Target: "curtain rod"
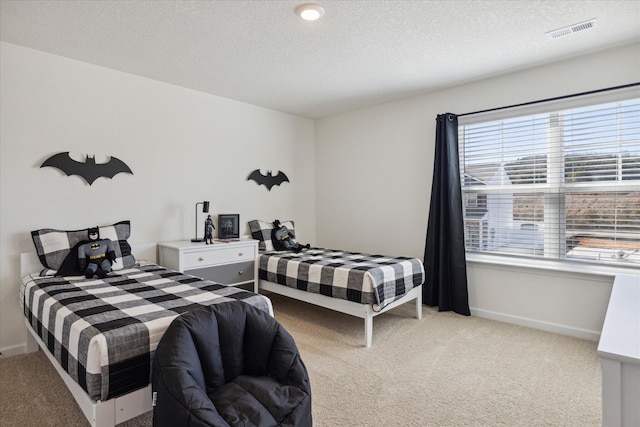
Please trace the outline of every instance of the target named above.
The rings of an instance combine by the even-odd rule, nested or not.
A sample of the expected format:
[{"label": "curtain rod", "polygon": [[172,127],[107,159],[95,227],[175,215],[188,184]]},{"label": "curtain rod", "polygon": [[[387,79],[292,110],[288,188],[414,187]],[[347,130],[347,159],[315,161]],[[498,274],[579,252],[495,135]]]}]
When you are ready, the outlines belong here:
[{"label": "curtain rod", "polygon": [[457,117],[460,117],[501,110],[506,109],[532,105],[540,103],[553,101],[576,97],[581,96],[595,94],[597,93],[626,88],[640,85],[640,82],[636,82],[619,86],[612,87],[589,91],[550,98],[512,105],[483,110],[461,114],[458,114]]}]

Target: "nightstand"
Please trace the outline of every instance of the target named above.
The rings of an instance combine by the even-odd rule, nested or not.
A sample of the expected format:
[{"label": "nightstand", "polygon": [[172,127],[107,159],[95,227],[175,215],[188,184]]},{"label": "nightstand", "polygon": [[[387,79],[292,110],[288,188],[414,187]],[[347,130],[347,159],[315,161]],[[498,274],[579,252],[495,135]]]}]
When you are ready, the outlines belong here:
[{"label": "nightstand", "polygon": [[202,242],[181,241],[158,243],[159,253],[159,264],[165,267],[225,285],[238,286],[258,293],[258,240],[248,239],[234,239],[226,241],[214,240],[213,244],[206,244]]}]

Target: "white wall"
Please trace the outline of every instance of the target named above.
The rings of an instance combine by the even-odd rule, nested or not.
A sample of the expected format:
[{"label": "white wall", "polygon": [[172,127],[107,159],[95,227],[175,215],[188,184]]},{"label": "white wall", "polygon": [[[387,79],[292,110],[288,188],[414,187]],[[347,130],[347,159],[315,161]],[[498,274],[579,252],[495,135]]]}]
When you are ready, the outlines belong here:
[{"label": "white wall", "polygon": [[[520,71],[427,94],[323,119],[316,121],[317,245],[387,254],[400,254],[423,258],[433,166],[436,114],[448,112],[459,114],[636,82],[640,80],[640,44],[633,44],[556,63]],[[608,277],[469,263],[469,303],[474,314],[589,338],[596,339],[601,329],[613,279]]]},{"label": "white wall", "polygon": [[[33,250],[29,232],[40,227],[79,228],[131,218],[134,242],[162,241],[191,238],[194,231],[194,203],[210,199],[214,213],[240,213],[243,225],[250,219],[293,218],[302,241],[321,246],[423,258],[432,173],[436,114],[447,112],[462,113],[634,82],[640,77],[640,45],[636,44],[597,53],[319,120],[312,121],[0,42],[0,349],[6,355],[22,347],[24,330],[18,303],[19,253]],[[612,281],[606,277],[483,264],[469,263],[469,296],[473,314],[595,339],[601,328]],[[113,154],[130,165],[135,175],[118,174],[113,180],[99,179],[90,187],[78,177],[67,177],[55,169],[38,167],[48,155],[67,150],[77,157],[95,153],[98,162]],[[292,181],[270,191],[244,180],[251,170],[256,168],[286,171]]]},{"label": "white wall", "polygon": [[[0,89],[1,95],[0,130],[0,350],[5,355],[19,351],[24,341],[24,328],[18,302],[20,253],[34,250],[29,231],[40,228],[76,229],[130,219],[132,223],[132,242],[153,242],[193,238],[195,202],[210,200],[214,219],[220,213],[240,213],[243,234],[250,233],[245,223],[251,219],[295,218],[297,231],[304,241],[313,243],[315,239],[315,198],[314,121],[170,85],[2,42],[0,46]],[[107,161],[108,156],[118,157],[131,167],[134,175],[120,174],[111,179],[100,178],[90,186],[78,176],[68,177],[56,169],[39,167],[48,156],[68,150],[78,160],[95,153],[97,162]],[[245,178],[255,168],[285,171],[291,181],[269,190]],[[200,214],[197,233],[202,237],[204,217]]]}]

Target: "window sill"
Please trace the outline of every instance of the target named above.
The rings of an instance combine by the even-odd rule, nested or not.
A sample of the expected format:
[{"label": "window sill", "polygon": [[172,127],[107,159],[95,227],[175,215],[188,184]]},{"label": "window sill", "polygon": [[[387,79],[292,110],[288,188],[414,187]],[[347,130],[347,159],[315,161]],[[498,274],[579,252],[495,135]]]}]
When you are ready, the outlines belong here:
[{"label": "window sill", "polygon": [[617,275],[640,275],[640,266],[636,265],[629,266],[617,265],[596,265],[575,261],[568,261],[537,259],[526,259],[504,256],[486,254],[470,253],[466,253],[466,260],[471,263],[500,265],[501,266],[553,271],[571,273],[577,273],[601,276],[613,278]]}]

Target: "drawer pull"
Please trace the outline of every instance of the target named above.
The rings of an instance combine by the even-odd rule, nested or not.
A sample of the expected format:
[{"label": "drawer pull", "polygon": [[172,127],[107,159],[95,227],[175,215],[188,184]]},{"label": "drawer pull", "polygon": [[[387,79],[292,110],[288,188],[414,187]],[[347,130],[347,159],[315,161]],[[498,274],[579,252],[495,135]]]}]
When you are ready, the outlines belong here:
[{"label": "drawer pull", "polygon": [[241,256],[245,255],[241,252],[237,255]]},{"label": "drawer pull", "polygon": [[239,275],[243,275],[244,273],[243,269],[242,271],[241,269],[239,272]]},{"label": "drawer pull", "polygon": [[199,257],[198,260],[199,261],[204,261],[204,258],[203,257]]}]

